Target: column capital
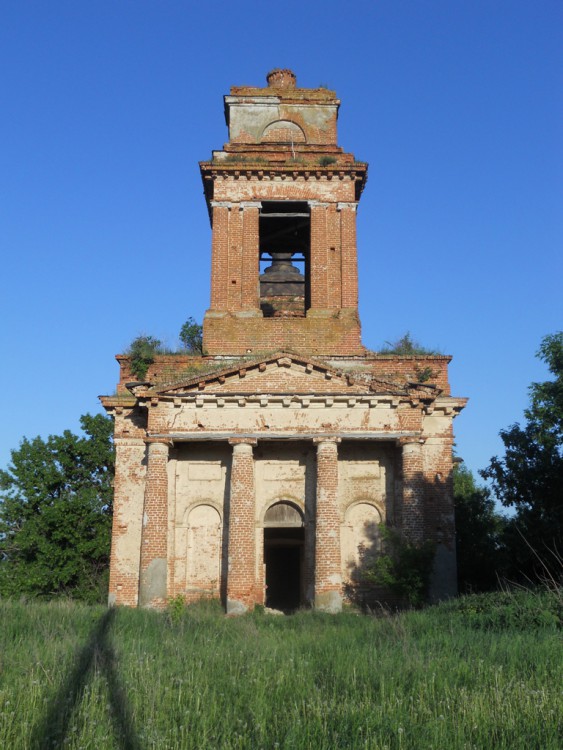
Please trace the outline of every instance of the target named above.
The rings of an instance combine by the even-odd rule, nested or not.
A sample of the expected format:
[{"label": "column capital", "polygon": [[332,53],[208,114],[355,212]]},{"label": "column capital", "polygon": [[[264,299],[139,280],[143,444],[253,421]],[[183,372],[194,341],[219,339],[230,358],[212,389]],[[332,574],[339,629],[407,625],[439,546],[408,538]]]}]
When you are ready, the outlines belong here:
[{"label": "column capital", "polygon": [[122,446],[144,446],[146,441],[140,437],[139,438],[131,437],[114,436],[113,442],[115,447]]},{"label": "column capital", "polygon": [[311,208],[326,208],[330,205],[328,202],[324,202],[315,200],[310,200],[309,199],[308,204]]},{"label": "column capital", "polygon": [[336,207],[338,211],[340,211],[344,209],[349,209],[354,211],[354,213],[357,209],[358,203],[356,202],[338,202]]},{"label": "column capital", "polygon": [[210,204],[212,208],[231,208],[233,204],[229,201],[210,201]]},{"label": "column capital", "polygon": [[332,444],[337,445],[341,442],[341,438],[337,436],[319,436],[313,438],[313,442],[318,448],[326,444]]},{"label": "column capital", "polygon": [[402,448],[410,446],[418,447],[422,447],[426,441],[426,438],[419,436],[406,436],[397,439],[397,445]]},{"label": "column capital", "polygon": [[241,201],[239,205],[243,209],[250,208],[254,208],[259,209],[262,207],[262,203],[259,201]]},{"label": "column capital", "polygon": [[148,437],[143,438],[145,443],[148,447],[155,446],[159,446],[159,445],[168,449],[173,446],[173,441],[169,439],[164,438]]},{"label": "column capital", "polygon": [[233,450],[234,449],[240,446],[247,446],[251,448],[256,447],[258,440],[255,438],[246,438],[242,437],[240,438],[234,437],[228,439],[228,443],[233,446]]}]

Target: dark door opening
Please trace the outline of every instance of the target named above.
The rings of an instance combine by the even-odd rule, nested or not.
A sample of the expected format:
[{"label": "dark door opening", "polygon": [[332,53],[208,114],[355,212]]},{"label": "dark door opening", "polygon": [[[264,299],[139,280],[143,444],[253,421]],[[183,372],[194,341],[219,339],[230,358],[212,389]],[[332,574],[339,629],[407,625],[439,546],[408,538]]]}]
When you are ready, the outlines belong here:
[{"label": "dark door opening", "polygon": [[299,608],[303,602],[302,585],[303,556],[304,544],[304,528],[264,528],[264,559],[266,570],[266,606],[270,608],[290,612]]}]

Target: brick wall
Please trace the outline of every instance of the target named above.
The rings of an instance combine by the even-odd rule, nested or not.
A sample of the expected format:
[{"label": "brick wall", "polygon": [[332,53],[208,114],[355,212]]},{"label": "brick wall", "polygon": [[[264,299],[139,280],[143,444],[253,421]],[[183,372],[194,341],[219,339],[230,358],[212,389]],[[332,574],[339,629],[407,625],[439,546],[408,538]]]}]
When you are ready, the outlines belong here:
[{"label": "brick wall", "polygon": [[352,356],[361,355],[364,351],[360,338],[360,323],[356,315],[346,315],[327,311],[326,316],[321,317],[289,318],[274,317],[270,318],[252,317],[248,318],[231,315],[217,316],[206,315],[203,326],[205,349],[210,355],[227,355],[238,356],[251,354],[255,355],[277,350],[292,350],[315,356],[328,356],[335,353]]}]

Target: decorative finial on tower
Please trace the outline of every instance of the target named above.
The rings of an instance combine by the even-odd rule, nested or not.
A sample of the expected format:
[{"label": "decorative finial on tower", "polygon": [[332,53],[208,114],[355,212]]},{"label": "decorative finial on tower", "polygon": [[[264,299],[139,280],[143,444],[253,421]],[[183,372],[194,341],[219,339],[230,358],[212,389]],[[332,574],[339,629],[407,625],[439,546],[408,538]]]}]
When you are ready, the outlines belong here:
[{"label": "decorative finial on tower", "polygon": [[296,76],[290,69],[274,69],[268,73],[266,77],[267,81],[269,87],[281,89],[292,89],[296,87]]}]

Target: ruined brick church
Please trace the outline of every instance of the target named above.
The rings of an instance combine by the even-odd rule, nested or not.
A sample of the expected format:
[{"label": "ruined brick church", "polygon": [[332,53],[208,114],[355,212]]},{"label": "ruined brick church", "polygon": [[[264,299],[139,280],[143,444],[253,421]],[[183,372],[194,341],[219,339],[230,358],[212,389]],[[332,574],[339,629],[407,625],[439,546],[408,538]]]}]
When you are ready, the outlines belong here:
[{"label": "ruined brick church", "polygon": [[211,224],[211,300],[203,322],[203,355],[156,355],[142,383],[134,377],[129,356],[119,354],[120,378],[116,395],[102,397],[102,404],[115,420],[116,470],[109,603],[133,606],[163,606],[169,598],[220,597],[228,613],[240,614],[260,604],[287,611],[304,605],[337,612],[346,598],[368,589],[361,571],[380,551],[380,523],[393,526],[411,541],[433,540],[436,549],[431,585],[434,600],[456,592],[452,473],[452,421],[466,402],[450,395],[447,370],[450,356],[382,356],[364,349],[359,335],[356,212],[367,178],[367,165],[337,145],[338,100],[333,90],[298,88],[291,70],[274,70],[267,77],[267,87],[233,87],[224,100],[229,142],[200,167]]}]

